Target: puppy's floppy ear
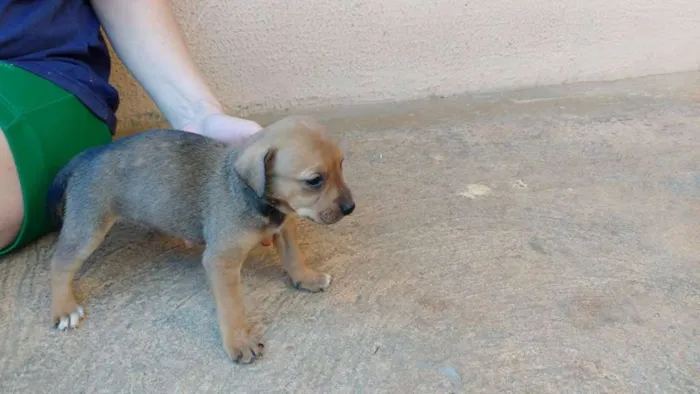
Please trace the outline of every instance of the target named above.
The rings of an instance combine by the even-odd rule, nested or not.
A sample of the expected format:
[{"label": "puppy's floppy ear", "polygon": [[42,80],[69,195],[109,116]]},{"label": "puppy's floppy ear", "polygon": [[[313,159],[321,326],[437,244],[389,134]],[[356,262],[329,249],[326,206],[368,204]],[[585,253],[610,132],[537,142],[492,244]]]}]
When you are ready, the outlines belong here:
[{"label": "puppy's floppy ear", "polygon": [[236,171],[244,182],[255,191],[256,195],[261,199],[265,194],[267,185],[268,175],[273,163],[277,149],[261,146],[253,145],[244,150],[235,162],[234,166]]}]

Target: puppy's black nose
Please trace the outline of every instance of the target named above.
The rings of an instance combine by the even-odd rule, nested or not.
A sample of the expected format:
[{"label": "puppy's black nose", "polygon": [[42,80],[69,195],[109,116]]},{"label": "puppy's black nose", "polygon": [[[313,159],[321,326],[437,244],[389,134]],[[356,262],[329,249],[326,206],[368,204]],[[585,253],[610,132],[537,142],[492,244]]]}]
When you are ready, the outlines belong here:
[{"label": "puppy's black nose", "polygon": [[348,204],[343,203],[341,204],[340,205],[340,209],[344,216],[350,215],[354,210],[355,208],[355,204],[356,203],[352,202]]}]

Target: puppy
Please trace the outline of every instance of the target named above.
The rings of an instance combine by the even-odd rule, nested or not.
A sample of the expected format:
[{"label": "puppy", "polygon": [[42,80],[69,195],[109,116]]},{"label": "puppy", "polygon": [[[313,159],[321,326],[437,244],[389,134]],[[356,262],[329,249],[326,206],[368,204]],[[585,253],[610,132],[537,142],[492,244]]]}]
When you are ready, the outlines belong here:
[{"label": "puppy", "polygon": [[202,260],[214,298],[224,349],[232,360],[242,363],[251,363],[262,354],[263,345],[259,337],[248,329],[241,285],[241,266],[250,250],[262,241],[272,238],[285,270],[297,288],[318,292],[329,287],[332,278],[307,266],[297,244],[294,220],[296,216],[326,225],[334,224],[354,211],[355,204],[342,172],[344,157],[338,146],[331,141],[324,127],[312,118],[301,116],[290,116],[270,125],[254,135],[240,146],[232,146],[196,134],[172,130],[153,130],[120,139],[108,145],[89,149],[78,155],[59,172],[52,185],[48,199],[50,213],[57,224],[62,226],[51,263],[52,317],[56,328],[62,330],[76,328],[85,313],[74,297],[72,284],[77,271],[103,240],[117,220],[129,220],[186,241],[205,245]]}]

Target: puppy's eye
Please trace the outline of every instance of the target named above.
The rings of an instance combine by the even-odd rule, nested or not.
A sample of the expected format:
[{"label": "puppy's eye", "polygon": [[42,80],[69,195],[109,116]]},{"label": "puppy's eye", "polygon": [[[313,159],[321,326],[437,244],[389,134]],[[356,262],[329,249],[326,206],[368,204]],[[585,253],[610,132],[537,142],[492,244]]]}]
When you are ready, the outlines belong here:
[{"label": "puppy's eye", "polygon": [[305,180],[305,183],[309,186],[313,188],[317,188],[323,185],[323,177],[319,175],[315,176],[315,177]]}]

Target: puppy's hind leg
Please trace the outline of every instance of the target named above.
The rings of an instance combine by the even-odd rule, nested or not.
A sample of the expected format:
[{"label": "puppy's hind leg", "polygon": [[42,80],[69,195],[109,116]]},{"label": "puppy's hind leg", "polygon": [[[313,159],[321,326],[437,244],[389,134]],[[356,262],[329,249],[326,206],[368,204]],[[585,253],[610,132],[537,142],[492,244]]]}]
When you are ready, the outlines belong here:
[{"label": "puppy's hind leg", "polygon": [[274,235],[273,240],[285,270],[290,277],[295,288],[302,289],[312,292],[324,291],[330,284],[332,279],[330,275],[319,272],[307,266],[305,261],[298,246],[296,235],[296,224],[291,217],[280,230],[280,233]]},{"label": "puppy's hind leg", "polygon": [[69,328],[76,328],[84,314],[84,309],[76,302],[73,290],[73,282],[76,274],[85,261],[99,246],[114,223],[114,217],[103,210],[97,210],[83,206],[74,210],[68,202],[66,209],[66,217],[51,262],[52,321],[56,328],[63,331]]}]

